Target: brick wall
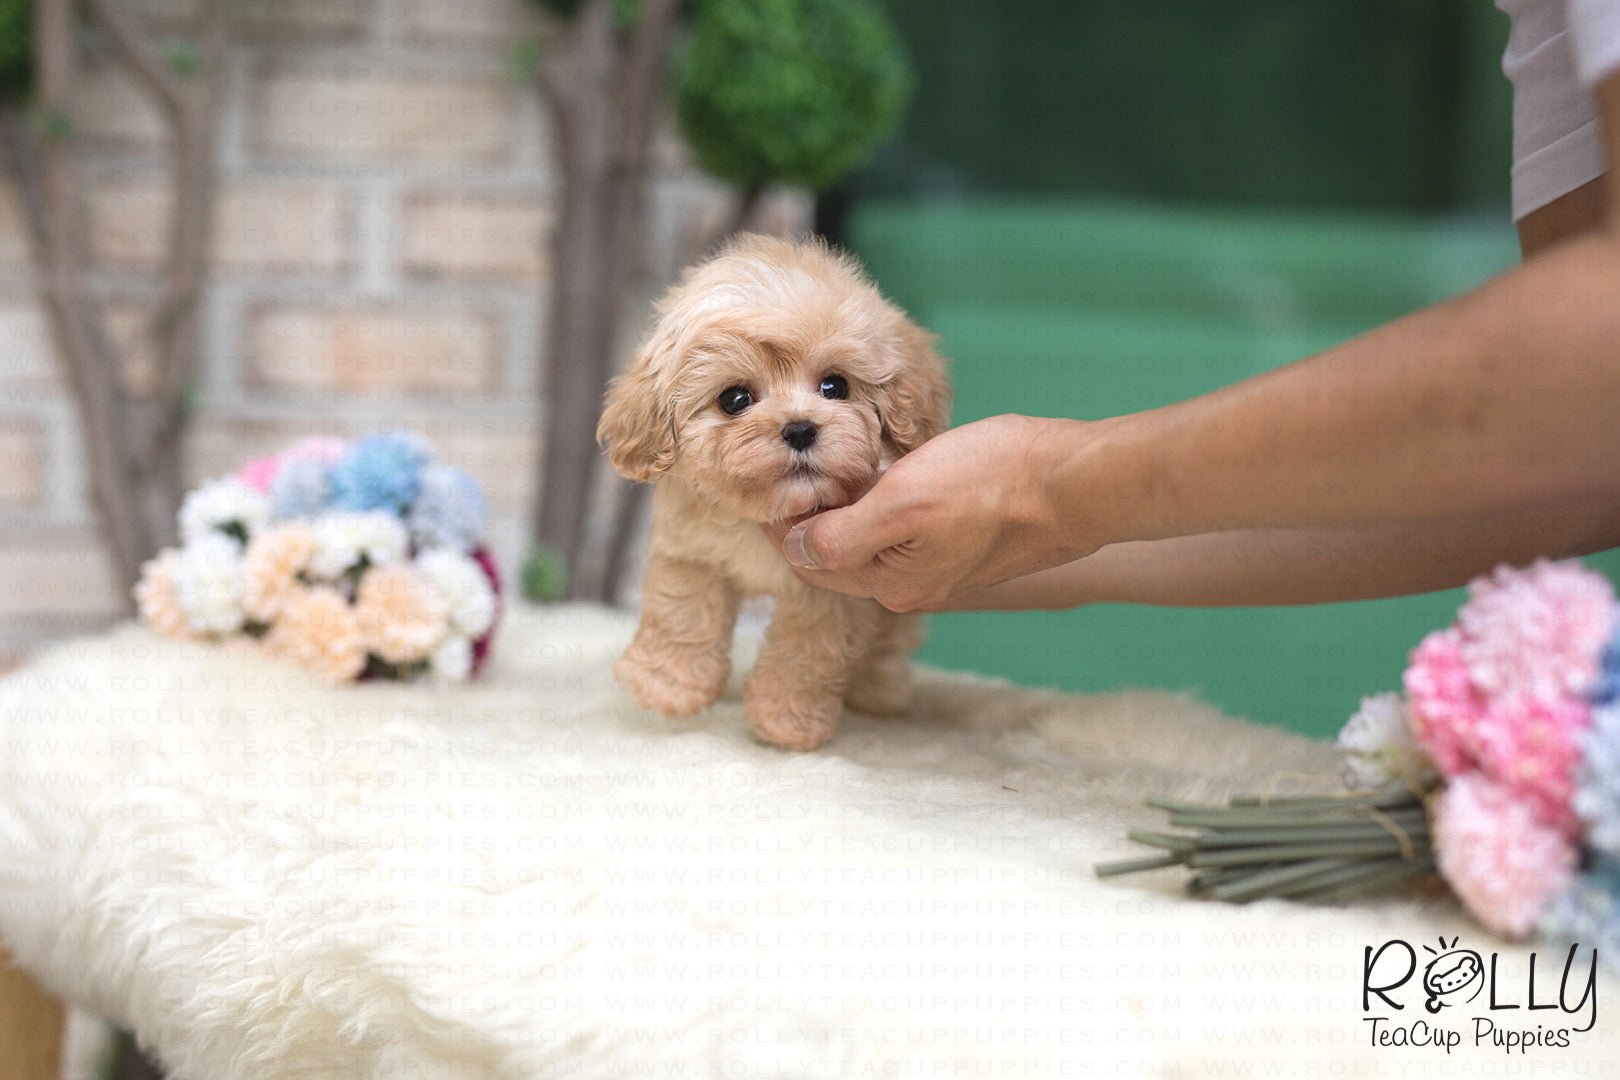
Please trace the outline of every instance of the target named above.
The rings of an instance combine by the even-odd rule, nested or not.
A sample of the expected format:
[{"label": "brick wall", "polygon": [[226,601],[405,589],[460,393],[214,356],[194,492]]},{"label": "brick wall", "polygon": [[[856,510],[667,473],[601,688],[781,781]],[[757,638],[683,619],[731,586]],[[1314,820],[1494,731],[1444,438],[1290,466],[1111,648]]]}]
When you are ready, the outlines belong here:
[{"label": "brick wall", "polygon": [[[203,401],[187,453],[192,480],[206,478],[306,433],[361,434],[403,425],[420,430],[481,480],[492,504],[494,545],[505,566],[518,564],[535,489],[549,253],[556,187],[547,117],[536,91],[510,74],[513,42],[546,31],[524,0],[243,0],[237,43],[230,54],[219,161],[222,182],[213,279],[202,315]],[[104,623],[118,603],[87,501],[73,404],[55,367],[47,326],[34,299],[26,234],[13,193],[0,189],[0,662],[41,638]],[[128,339],[153,300],[152,278],[170,209],[161,183],[163,124],[130,77],[110,62],[92,61],[75,106],[94,283],[115,338]],[[625,328],[626,343],[640,329],[645,300],[699,250],[728,203],[725,190],[696,171],[666,124],[656,151],[644,268]],[[138,0],[141,16],[160,33],[184,33],[196,0]],[[147,373],[138,352],[127,357],[127,376],[137,387]],[[789,198],[777,212],[802,223],[803,201]]]}]

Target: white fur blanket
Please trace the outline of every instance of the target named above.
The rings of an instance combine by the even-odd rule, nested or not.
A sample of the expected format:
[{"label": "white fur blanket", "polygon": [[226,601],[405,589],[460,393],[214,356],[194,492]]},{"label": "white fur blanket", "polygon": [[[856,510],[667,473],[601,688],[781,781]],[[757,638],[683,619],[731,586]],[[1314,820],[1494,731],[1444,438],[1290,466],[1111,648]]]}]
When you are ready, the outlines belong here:
[{"label": "white fur blanket", "polygon": [[[181,1080],[300,1077],[726,1077],[1154,1075],[1482,1075],[1616,1067],[1613,982],[1599,981],[1596,1027],[1561,1046],[1505,1051],[1478,1023],[1500,1032],[1584,1026],[1586,1012],[1487,1010],[1484,999],[1428,1015],[1416,979],[1362,1011],[1363,949],[1399,937],[1419,954],[1444,934],[1499,959],[1497,1002],[1526,1004],[1527,950],[1490,939],[1443,896],[1427,894],[1322,910],[1270,902],[1243,907],[1184,901],[1174,872],[1098,882],[1091,864],[1136,853],[1123,830],[1160,823],[1139,801],[1148,791],[1202,798],[1261,788],[1279,774],[1330,771],[1324,744],[1231,720],[1187,698],[1147,692],[1078,698],[925,670],[911,719],[849,717],[828,747],[799,756],[754,741],[734,693],[698,721],[673,725],[638,709],[612,684],[608,667],[633,630],[631,617],[578,607],[513,611],[484,679],[461,689],[325,686],[290,666],[157,638],[135,626],[54,647],[0,684],[0,932],[23,964],[63,997],[133,1028]],[[1455,1030],[1458,1046],[1379,1046],[1373,1015],[1391,1039]],[[1562,953],[1542,945],[1536,998],[1555,996]]]}]

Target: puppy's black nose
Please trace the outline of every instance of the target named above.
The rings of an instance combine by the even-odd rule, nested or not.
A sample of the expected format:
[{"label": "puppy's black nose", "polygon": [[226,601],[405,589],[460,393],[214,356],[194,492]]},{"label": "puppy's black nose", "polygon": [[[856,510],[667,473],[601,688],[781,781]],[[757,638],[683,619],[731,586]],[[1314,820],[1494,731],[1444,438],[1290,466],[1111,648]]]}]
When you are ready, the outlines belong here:
[{"label": "puppy's black nose", "polygon": [[781,435],[784,441],[795,450],[802,451],[807,449],[815,442],[819,429],[816,423],[806,420],[795,420],[784,425],[781,431]]}]

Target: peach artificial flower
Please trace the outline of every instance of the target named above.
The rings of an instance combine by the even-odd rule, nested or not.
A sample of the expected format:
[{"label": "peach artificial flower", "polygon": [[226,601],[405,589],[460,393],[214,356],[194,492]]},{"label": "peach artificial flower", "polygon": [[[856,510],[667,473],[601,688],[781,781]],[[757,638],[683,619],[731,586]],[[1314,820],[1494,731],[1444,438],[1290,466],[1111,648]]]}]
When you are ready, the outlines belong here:
[{"label": "peach artificial flower", "polygon": [[188,638],[193,636],[186,616],[180,604],[176,580],[178,556],[174,549],[167,549],[143,564],[141,578],[134,587],[133,594],[141,620],[158,633],[172,637]]},{"label": "peach artificial flower", "polygon": [[444,596],[410,565],[402,562],[392,562],[370,567],[360,580],[356,596],[355,614],[368,649],[386,661],[397,664],[411,663],[427,658],[443,640],[447,632],[450,606]]},{"label": "peach artificial flower", "polygon": [[290,659],[338,681],[351,680],[364,669],[367,652],[364,639],[354,611],[338,591],[328,586],[319,586],[297,592],[288,597],[277,620],[264,639],[266,650],[275,655]]},{"label": "peach artificial flower", "polygon": [[317,546],[316,533],[306,524],[297,520],[271,527],[250,540],[242,561],[243,607],[248,615],[260,622],[274,622],[292,597],[305,590],[298,575],[308,568]]}]

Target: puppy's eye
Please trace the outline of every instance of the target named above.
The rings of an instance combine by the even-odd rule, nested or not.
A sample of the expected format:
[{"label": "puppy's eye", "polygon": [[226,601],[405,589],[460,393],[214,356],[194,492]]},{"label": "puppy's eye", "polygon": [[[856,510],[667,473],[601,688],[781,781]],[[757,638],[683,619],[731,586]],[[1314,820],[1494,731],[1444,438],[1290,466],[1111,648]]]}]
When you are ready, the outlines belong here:
[{"label": "puppy's eye", "polygon": [[748,387],[739,385],[725,389],[718,396],[717,403],[722,411],[728,415],[733,416],[740,414],[754,403],[754,398]]},{"label": "puppy's eye", "polygon": [[823,397],[832,400],[840,400],[847,399],[849,391],[847,381],[844,377],[837,375],[829,375],[820,382],[820,392]]}]

